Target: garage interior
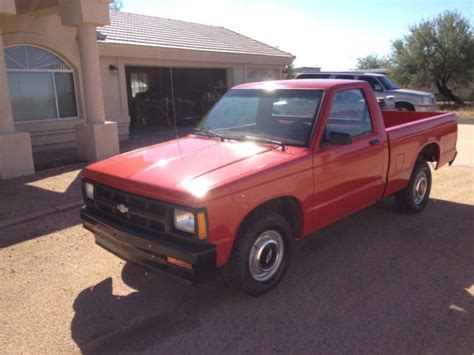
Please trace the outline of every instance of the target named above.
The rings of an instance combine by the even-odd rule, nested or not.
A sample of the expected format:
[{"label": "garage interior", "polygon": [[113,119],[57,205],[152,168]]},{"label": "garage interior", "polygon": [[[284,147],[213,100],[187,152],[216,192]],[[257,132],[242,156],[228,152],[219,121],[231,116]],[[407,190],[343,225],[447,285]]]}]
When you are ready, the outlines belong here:
[{"label": "garage interior", "polygon": [[[227,90],[227,69],[150,67],[126,66],[126,73],[128,103],[130,119],[130,135],[137,135],[174,129],[174,121],[178,127],[192,127],[203,117],[212,106]],[[175,106],[173,109],[173,97],[175,101]]]}]

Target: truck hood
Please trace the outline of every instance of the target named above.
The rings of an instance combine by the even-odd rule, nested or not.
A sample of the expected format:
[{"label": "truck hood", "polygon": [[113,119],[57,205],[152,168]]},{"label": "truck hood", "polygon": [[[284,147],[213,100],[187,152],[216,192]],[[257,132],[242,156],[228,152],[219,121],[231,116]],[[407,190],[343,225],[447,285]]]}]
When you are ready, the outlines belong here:
[{"label": "truck hood", "polygon": [[426,96],[430,97],[434,94],[427,92],[415,90],[405,89],[398,89],[396,90],[392,90],[392,92],[403,95],[410,96],[414,95],[419,96]]},{"label": "truck hood", "polygon": [[277,146],[256,144],[251,142],[233,141],[222,142],[216,139],[191,135],[187,137],[125,153],[90,165],[84,169],[84,177],[91,179],[103,184],[133,193],[176,203],[190,203],[193,198],[201,198],[209,191],[223,186],[226,182],[234,180],[241,175],[246,175],[294,157],[290,149],[303,149],[291,147],[285,153]]}]

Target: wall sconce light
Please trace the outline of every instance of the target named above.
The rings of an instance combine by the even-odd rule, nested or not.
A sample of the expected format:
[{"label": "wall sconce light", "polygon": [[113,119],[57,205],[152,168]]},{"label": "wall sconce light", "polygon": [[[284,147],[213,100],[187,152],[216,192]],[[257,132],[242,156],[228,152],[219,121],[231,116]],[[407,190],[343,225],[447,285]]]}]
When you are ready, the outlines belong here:
[{"label": "wall sconce light", "polygon": [[116,65],[110,64],[109,67],[109,71],[110,69],[111,73],[116,74],[118,73],[118,67]]}]

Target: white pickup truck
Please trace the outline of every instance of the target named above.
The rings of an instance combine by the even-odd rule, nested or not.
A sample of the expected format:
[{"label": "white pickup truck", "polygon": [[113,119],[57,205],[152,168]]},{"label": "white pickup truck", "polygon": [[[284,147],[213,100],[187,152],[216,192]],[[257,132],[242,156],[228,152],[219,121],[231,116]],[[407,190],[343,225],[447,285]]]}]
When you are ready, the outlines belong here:
[{"label": "white pickup truck", "polygon": [[395,107],[401,111],[416,111],[433,112],[437,110],[435,98],[434,94],[422,91],[403,89],[399,88],[389,77],[383,74],[359,72],[330,72],[308,73],[304,72],[297,74],[296,79],[333,79],[356,80],[362,80],[368,82],[374,91],[376,96],[384,98],[388,96],[393,96],[395,101]]}]

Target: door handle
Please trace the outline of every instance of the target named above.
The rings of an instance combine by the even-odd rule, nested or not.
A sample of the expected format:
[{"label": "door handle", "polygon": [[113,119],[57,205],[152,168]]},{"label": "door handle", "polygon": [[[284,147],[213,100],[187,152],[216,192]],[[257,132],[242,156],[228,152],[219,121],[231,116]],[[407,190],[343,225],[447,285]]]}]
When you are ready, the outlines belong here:
[{"label": "door handle", "polygon": [[372,146],[381,144],[381,141],[378,139],[373,139],[375,140],[372,140],[368,143]]}]

